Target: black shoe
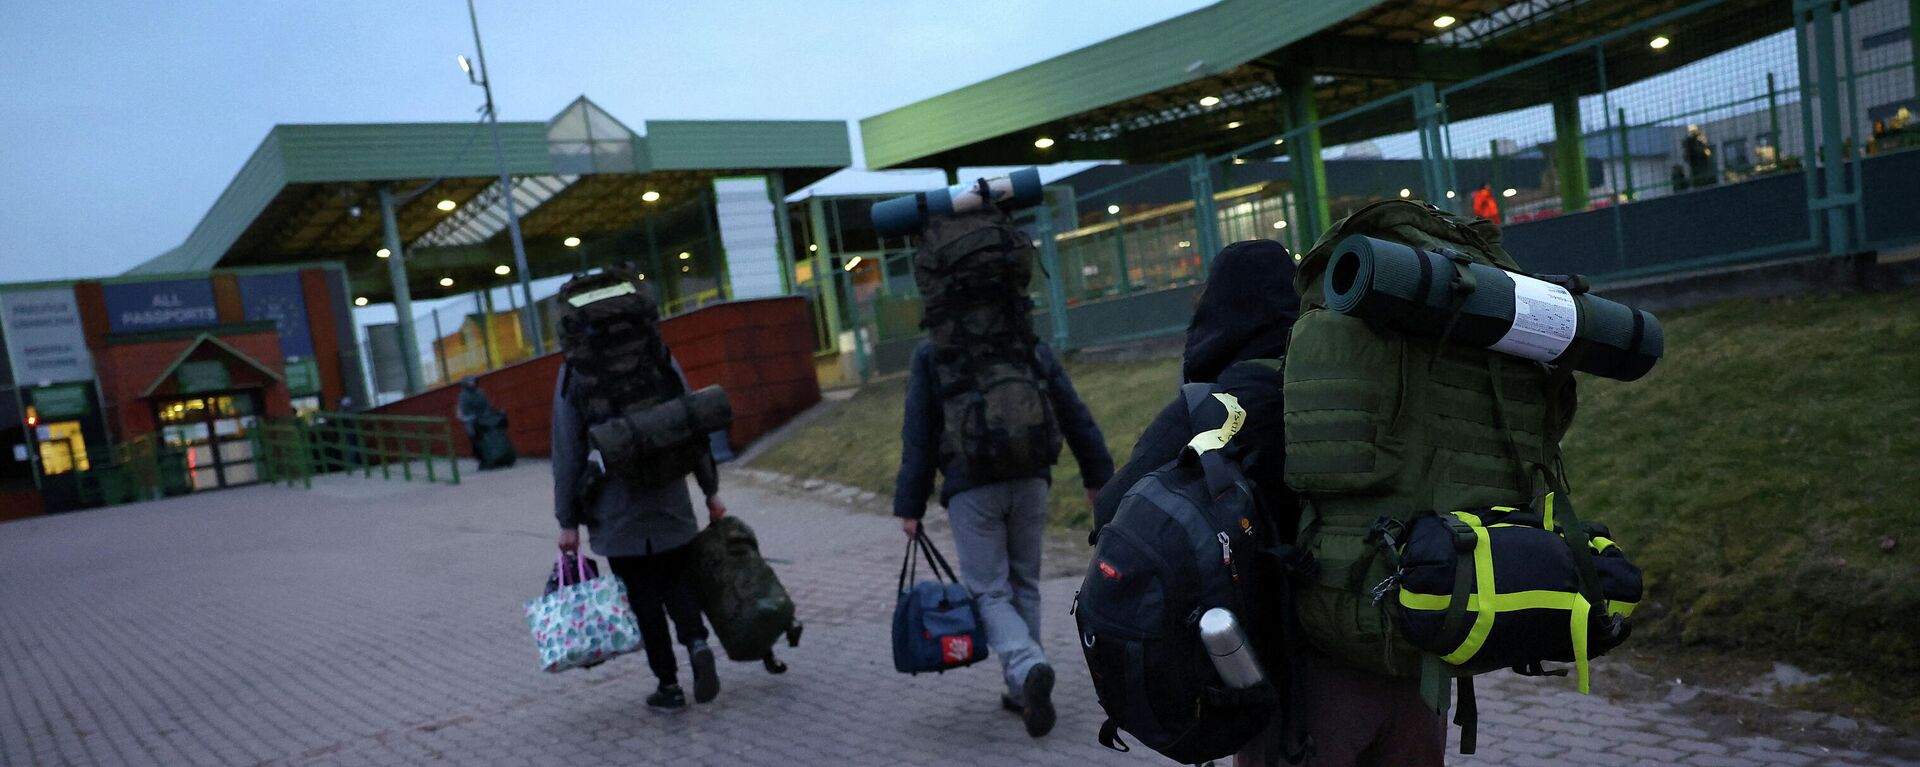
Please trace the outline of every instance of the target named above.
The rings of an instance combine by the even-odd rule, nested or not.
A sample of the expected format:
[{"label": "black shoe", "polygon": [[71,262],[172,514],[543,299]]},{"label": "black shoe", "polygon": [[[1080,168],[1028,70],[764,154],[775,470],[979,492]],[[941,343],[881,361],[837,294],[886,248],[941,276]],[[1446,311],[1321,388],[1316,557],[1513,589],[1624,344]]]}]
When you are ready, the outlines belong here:
[{"label": "black shoe", "polygon": [[697,642],[690,646],[691,663],[694,681],[694,702],[705,704],[712,701],[720,692],[720,683],[716,673],[714,653],[705,642]]},{"label": "black shoe", "polygon": [[648,696],[645,701],[648,706],[658,711],[670,713],[684,711],[688,704],[684,693],[678,684],[660,687],[655,693]]},{"label": "black shoe", "polygon": [[1031,668],[1023,684],[1022,695],[1025,705],[1023,718],[1028,734],[1036,738],[1048,734],[1055,725],[1056,714],[1050,698],[1055,679],[1054,671],[1047,663],[1040,663]]}]

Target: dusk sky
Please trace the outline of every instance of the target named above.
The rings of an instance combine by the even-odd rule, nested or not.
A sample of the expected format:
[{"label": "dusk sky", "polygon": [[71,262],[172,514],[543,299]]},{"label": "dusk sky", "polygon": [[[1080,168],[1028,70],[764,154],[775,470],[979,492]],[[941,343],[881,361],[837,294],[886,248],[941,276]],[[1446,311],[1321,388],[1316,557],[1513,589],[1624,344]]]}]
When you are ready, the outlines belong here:
[{"label": "dusk sky", "polygon": [[[455,55],[473,53],[465,6],[460,0],[309,2],[206,0],[181,3],[81,2],[0,3],[0,199],[0,282],[116,274],[181,242],[275,123],[463,121],[472,119],[483,95],[457,69]],[[738,0],[660,3],[479,1],[479,17],[503,120],[546,120],[583,93],[631,125],[646,119],[776,118],[857,120],[1204,6],[1206,0],[1114,0],[1047,3],[977,0],[962,3]]]}]

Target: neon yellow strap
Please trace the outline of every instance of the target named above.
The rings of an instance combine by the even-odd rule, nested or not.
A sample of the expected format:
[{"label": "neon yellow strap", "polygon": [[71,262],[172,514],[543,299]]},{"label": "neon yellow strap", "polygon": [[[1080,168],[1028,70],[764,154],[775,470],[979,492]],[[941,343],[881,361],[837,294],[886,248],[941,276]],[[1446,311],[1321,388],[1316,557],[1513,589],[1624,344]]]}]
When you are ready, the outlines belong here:
[{"label": "neon yellow strap", "polygon": [[1549,492],[1544,498],[1544,502],[1542,518],[1542,528],[1549,531],[1555,531],[1554,518],[1554,507],[1555,493]]},{"label": "neon yellow strap", "polygon": [[1637,602],[1626,602],[1615,600],[1608,600],[1607,605],[1610,613],[1624,618],[1630,617],[1634,610],[1637,606]]},{"label": "neon yellow strap", "polygon": [[[1584,694],[1590,691],[1588,645],[1588,629],[1592,605],[1579,593],[1542,590],[1486,595],[1479,593],[1469,595],[1467,610],[1479,613],[1468,637],[1455,652],[1441,657],[1449,664],[1460,665],[1473,657],[1484,643],[1497,613],[1533,609],[1566,610],[1569,614],[1569,628],[1579,691]],[[1440,611],[1448,608],[1450,596],[1419,593],[1401,589],[1398,601],[1409,610]],[[1612,611],[1623,616],[1630,614],[1637,603],[1609,602]]]},{"label": "neon yellow strap", "polygon": [[[1571,609],[1575,593],[1549,590],[1534,590],[1493,595],[1490,601],[1479,594],[1468,595],[1467,611],[1479,611],[1483,605],[1491,604],[1492,612],[1508,612],[1532,609],[1545,609],[1564,610]],[[1399,601],[1406,609],[1428,611],[1440,611],[1449,606],[1450,596],[1444,595],[1419,593],[1402,589],[1399,593]]]},{"label": "neon yellow strap", "polygon": [[1223,393],[1215,393],[1211,395],[1224,406],[1227,416],[1224,423],[1218,428],[1198,434],[1189,443],[1188,447],[1198,454],[1222,448],[1234,437],[1244,424],[1247,414],[1234,395]]},{"label": "neon yellow strap", "polygon": [[1587,628],[1592,607],[1583,595],[1573,594],[1573,609],[1569,610],[1570,632],[1576,667],[1577,687],[1582,694],[1589,694],[1590,688]]},{"label": "neon yellow strap", "polygon": [[[1474,595],[1496,595],[1492,554],[1488,531],[1477,517],[1468,513],[1455,511],[1454,515],[1469,526],[1477,537],[1473,553],[1476,581]],[[1495,622],[1496,610],[1492,599],[1482,599],[1478,605],[1468,608],[1477,614],[1467,637],[1455,651],[1443,656],[1442,660],[1454,665],[1461,665],[1468,661],[1481,649]]]},{"label": "neon yellow strap", "polygon": [[1617,547],[1615,543],[1606,537],[1594,536],[1590,541],[1590,547],[1595,554],[1599,554],[1603,553],[1609,548]]}]

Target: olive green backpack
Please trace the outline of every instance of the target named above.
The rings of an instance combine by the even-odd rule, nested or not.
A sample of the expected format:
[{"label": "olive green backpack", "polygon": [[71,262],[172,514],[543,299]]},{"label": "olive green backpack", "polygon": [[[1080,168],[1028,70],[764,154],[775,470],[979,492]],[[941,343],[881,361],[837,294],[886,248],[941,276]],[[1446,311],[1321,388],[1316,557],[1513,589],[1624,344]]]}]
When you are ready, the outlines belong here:
[{"label": "olive green backpack", "polygon": [[[1492,222],[1458,217],[1424,203],[1393,199],[1365,207],[1335,224],[1299,262],[1295,282],[1303,309],[1292,331],[1284,372],[1286,479],[1302,501],[1298,544],[1315,565],[1298,581],[1296,601],[1302,633],[1315,649],[1355,668],[1389,676],[1421,678],[1424,695],[1437,712],[1446,709],[1449,679],[1473,674],[1411,644],[1390,618],[1399,571],[1395,552],[1416,517],[1465,510],[1537,504],[1557,495],[1566,528],[1579,528],[1566,495],[1558,444],[1573,418],[1576,400],[1569,372],[1501,353],[1445,341],[1448,329],[1416,336],[1329,310],[1323,290],[1324,272],[1337,242],[1355,233],[1395,241],[1446,255],[1461,268],[1426,278],[1451,281],[1462,300],[1473,289],[1464,262],[1474,262],[1520,272]],[[1578,529],[1560,533],[1583,552],[1590,542]],[[1471,720],[1470,685],[1462,685],[1461,711]]]}]

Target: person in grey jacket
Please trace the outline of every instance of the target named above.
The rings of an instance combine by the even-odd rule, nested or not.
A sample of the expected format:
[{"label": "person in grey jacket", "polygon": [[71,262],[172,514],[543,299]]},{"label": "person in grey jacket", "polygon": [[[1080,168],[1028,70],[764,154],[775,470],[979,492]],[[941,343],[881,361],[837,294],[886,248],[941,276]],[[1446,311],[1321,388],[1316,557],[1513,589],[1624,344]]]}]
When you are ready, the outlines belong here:
[{"label": "person in grey jacket", "polygon": [[[563,551],[578,551],[580,525],[588,527],[593,552],[607,558],[612,572],[626,584],[651,669],[659,680],[658,690],[646,699],[648,706],[665,711],[685,710],[687,699],[678,683],[676,659],[666,621],[671,617],[679,642],[688,647],[694,678],[694,701],[709,702],[720,692],[714,656],[691,581],[692,541],[699,529],[686,482],[677,480],[658,486],[635,486],[614,473],[602,473],[598,454],[589,447],[587,422],[569,386],[570,372],[564,364],[558,375],[552,409],[551,432],[555,514],[560,527],[559,546]],[[718,496],[718,474],[711,454],[703,450],[692,475],[703,492],[710,522],[723,518],[727,509]],[[675,361],[674,370],[685,389],[684,374]]]}]

